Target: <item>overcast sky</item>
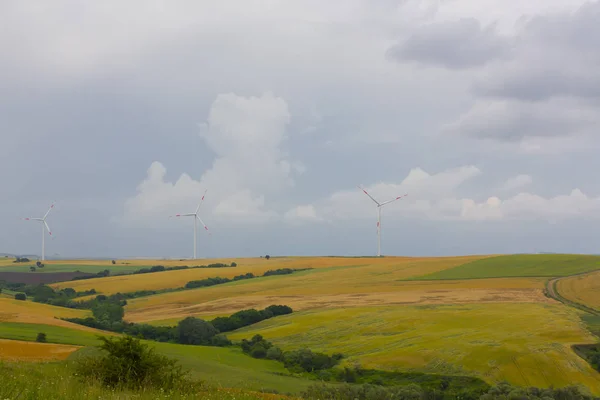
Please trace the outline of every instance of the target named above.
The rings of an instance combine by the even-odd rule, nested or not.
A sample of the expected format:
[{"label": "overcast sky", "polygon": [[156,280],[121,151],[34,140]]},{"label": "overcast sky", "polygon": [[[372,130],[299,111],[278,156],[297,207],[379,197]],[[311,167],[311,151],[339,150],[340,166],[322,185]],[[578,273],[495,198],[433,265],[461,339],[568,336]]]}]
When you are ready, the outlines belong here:
[{"label": "overcast sky", "polygon": [[212,236],[199,229],[198,254],[203,257],[274,255],[373,255],[376,251],[376,207],[356,186],[362,185],[381,202],[408,193],[408,197],[383,207],[382,253],[392,255],[436,255],[525,252],[600,252],[600,2],[577,0],[228,0],[0,1],[0,132],[0,252],[40,253],[42,227],[21,217],[42,217],[53,200],[58,203],[48,218],[54,239],[47,241],[47,254],[68,257],[184,257],[192,255],[192,218],[168,218],[172,214],[193,212],[206,190],[200,213]]}]

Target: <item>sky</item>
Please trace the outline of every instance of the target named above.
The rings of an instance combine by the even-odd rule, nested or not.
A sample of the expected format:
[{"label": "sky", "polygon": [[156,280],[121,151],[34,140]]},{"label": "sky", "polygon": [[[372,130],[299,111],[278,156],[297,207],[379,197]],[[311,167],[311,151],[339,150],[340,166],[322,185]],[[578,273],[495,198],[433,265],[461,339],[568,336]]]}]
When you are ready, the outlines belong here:
[{"label": "sky", "polygon": [[169,216],[193,212],[206,192],[199,214],[210,234],[199,224],[198,257],[229,257],[269,255],[375,255],[377,250],[376,206],[357,186],[361,185],[380,202],[409,195],[382,208],[382,254],[424,256],[500,253],[547,252],[600,253],[600,133],[600,1],[574,0],[220,0],[43,1],[0,1],[0,178],[2,201],[0,211],[0,253],[33,254],[41,253],[41,224],[20,218],[43,216],[52,202],[57,202],[47,221],[54,234],[46,240],[47,257],[190,257],[193,250],[193,219]]}]

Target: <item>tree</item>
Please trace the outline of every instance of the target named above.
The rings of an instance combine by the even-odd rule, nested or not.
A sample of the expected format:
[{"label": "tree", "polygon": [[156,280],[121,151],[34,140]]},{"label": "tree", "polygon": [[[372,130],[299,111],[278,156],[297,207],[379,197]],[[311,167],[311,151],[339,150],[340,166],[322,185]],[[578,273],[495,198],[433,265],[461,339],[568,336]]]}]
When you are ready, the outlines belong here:
[{"label": "tree", "polygon": [[36,271],[36,267],[32,266],[31,265],[30,270],[31,272],[35,272]]},{"label": "tree", "polygon": [[47,337],[45,333],[38,333],[36,338],[36,342],[45,343],[47,342]]},{"label": "tree", "polygon": [[235,262],[233,262],[229,265],[232,267],[237,267],[237,263]]},{"label": "tree", "polygon": [[270,255],[266,255],[265,257],[268,261],[270,259]]},{"label": "tree", "polygon": [[27,297],[25,293],[17,293],[17,295],[16,293],[14,297],[15,299],[16,300],[21,300],[23,301],[27,299]]},{"label": "tree", "polygon": [[40,285],[35,288],[35,289],[33,293],[33,301],[37,302],[44,303],[48,302],[48,300],[53,298],[56,297],[56,294],[52,288],[48,286],[44,285]]},{"label": "tree", "polygon": [[219,333],[217,329],[213,325],[206,321],[193,317],[188,317],[181,321],[180,321],[177,327],[177,333],[178,343],[196,345],[208,345],[213,337]]},{"label": "tree", "polygon": [[116,264],[116,260],[112,260],[111,262],[114,266]]},{"label": "tree", "polygon": [[118,322],[122,321],[124,314],[124,309],[119,303],[109,302],[101,302],[95,304],[92,308],[92,312],[94,316],[99,322],[106,323],[111,323]]}]

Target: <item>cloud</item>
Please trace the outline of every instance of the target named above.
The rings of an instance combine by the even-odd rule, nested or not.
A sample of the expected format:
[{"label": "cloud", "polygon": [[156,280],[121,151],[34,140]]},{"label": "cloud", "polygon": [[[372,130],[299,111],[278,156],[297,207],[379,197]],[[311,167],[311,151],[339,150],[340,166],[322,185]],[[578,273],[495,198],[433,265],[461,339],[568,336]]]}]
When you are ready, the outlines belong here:
[{"label": "cloud", "polygon": [[435,22],[419,29],[405,40],[391,47],[388,51],[388,57],[399,62],[413,61],[427,65],[439,66],[451,69],[460,69],[481,66],[493,60],[506,57],[510,49],[508,39],[500,36],[495,32],[493,25],[483,28],[475,18],[464,18],[454,21]]},{"label": "cloud", "polygon": [[[430,174],[419,168],[412,169],[402,183],[380,183],[369,185],[366,189],[376,200],[381,201],[392,199],[400,193],[408,192],[409,195],[398,203],[384,206],[384,213],[396,218],[417,219],[440,221],[517,220],[549,219],[554,220],[582,217],[600,217],[600,197],[596,198],[587,196],[579,189],[574,189],[568,194],[546,198],[538,195],[523,192],[503,200],[497,196],[489,196],[482,201],[472,198],[460,196],[460,186],[482,174],[480,170],[471,165]],[[328,197],[313,204],[300,206],[289,211],[290,216],[302,210],[311,217],[304,220],[347,220],[374,217],[375,204],[358,190],[336,192]],[[533,179],[528,175],[519,175],[506,181],[499,191],[507,191],[516,190],[530,184]]]},{"label": "cloud", "polygon": [[557,97],[600,98],[600,50],[597,45],[600,35],[600,1],[586,3],[572,14],[567,12],[536,16],[523,24],[523,29],[518,32],[514,52],[515,57],[509,61],[491,66],[478,77],[474,87],[475,92],[481,95],[516,99],[528,101],[539,101]]},{"label": "cloud", "polygon": [[533,181],[532,176],[525,174],[521,174],[507,180],[499,189],[501,191],[513,191],[524,187],[530,185]]},{"label": "cloud", "polygon": [[292,223],[315,222],[319,221],[323,221],[323,219],[317,216],[315,208],[313,205],[300,205],[286,212],[284,215],[285,220]]},{"label": "cloud", "polygon": [[600,118],[598,103],[600,96],[600,48],[596,45],[600,39],[600,1],[593,1],[585,4],[573,12],[567,11],[537,16],[521,21],[521,28],[517,30],[510,58],[499,59],[476,72],[472,92],[478,97],[470,109],[452,122],[444,126],[441,131],[473,138],[519,143],[534,139],[542,144],[558,137],[579,137],[588,142],[596,133]]},{"label": "cloud", "polygon": [[290,115],[286,101],[269,93],[259,97],[243,97],[232,94],[220,94],[212,104],[206,123],[202,124],[201,135],[207,145],[217,156],[211,168],[204,172],[198,181],[184,173],[173,183],[166,181],[166,168],[158,161],[153,163],[148,170],[146,179],[137,186],[137,194],[125,202],[125,219],[139,221],[154,215],[192,211],[206,189],[208,191],[205,208],[216,217],[229,218],[239,220],[265,221],[277,216],[277,212],[268,208],[266,198],[294,185],[293,174],[303,172],[305,168],[302,164],[291,162],[283,149],[286,136],[286,127],[290,120]]},{"label": "cloud", "polygon": [[553,138],[562,136],[594,134],[600,121],[600,115],[594,107],[574,99],[554,99],[543,102],[532,102],[505,100],[487,100],[483,99],[476,102],[472,108],[462,115],[455,121],[445,125],[442,130],[446,134],[459,135],[474,138],[513,142],[520,142],[527,138]]}]

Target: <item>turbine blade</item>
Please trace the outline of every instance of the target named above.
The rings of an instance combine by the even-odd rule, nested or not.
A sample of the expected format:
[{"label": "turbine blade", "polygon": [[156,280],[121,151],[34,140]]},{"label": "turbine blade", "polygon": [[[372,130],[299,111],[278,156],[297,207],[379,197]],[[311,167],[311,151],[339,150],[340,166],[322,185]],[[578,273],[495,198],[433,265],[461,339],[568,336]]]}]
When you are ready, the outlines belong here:
[{"label": "turbine blade", "polygon": [[409,194],[405,194],[401,196],[399,196],[393,199],[388,201],[381,204],[381,206],[391,203],[407,196]]},{"label": "turbine blade", "polygon": [[45,220],[48,215],[50,212],[54,207],[55,203],[52,203],[50,207],[42,219]]},{"label": "turbine blade", "polygon": [[200,203],[199,203],[195,212],[197,214],[200,208],[202,203],[203,203],[207,190],[208,189],[206,189],[201,199]]},{"label": "turbine blade", "polygon": [[196,218],[201,222],[204,227],[205,230],[208,231],[208,228],[204,223],[200,217],[196,215]]},{"label": "turbine blade", "polygon": [[378,205],[380,205],[379,202],[376,201],[365,189],[360,186],[357,187],[362,190],[366,195]]},{"label": "turbine blade", "polygon": [[183,217],[190,216],[194,216],[197,214],[177,214],[173,216],[169,216],[169,218],[176,217]]},{"label": "turbine blade", "polygon": [[46,222],[47,221],[43,221],[43,222],[45,226],[48,231],[49,235],[52,235],[52,233],[50,229],[50,228]]}]

